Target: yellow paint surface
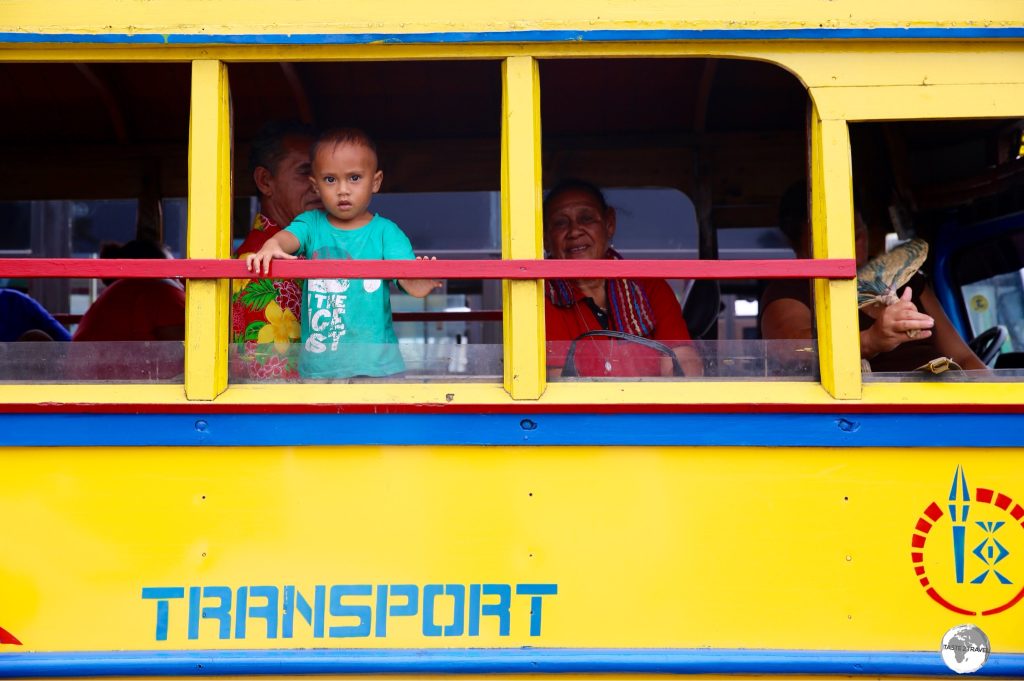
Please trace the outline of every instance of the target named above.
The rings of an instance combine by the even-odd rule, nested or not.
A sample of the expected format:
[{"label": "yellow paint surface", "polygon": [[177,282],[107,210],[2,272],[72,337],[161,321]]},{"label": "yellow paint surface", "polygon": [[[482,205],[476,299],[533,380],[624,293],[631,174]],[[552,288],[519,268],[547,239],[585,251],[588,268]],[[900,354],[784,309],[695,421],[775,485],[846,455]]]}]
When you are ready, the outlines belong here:
[{"label": "yellow paint surface", "polygon": [[650,3],[626,3],[613,0],[546,2],[542,0],[500,0],[488,3],[454,0],[441,4],[401,0],[385,3],[357,0],[340,5],[324,4],[315,0],[292,0],[284,4],[267,0],[101,0],[84,4],[73,0],[53,0],[43,6],[32,0],[8,0],[0,20],[3,30],[150,33],[292,33],[332,31],[401,32],[464,30],[495,30],[622,27],[627,28],[750,28],[920,26],[1017,26],[1022,19],[1018,0],[975,0],[967,12],[963,4],[952,0],[907,0],[897,3],[880,0],[779,0],[771,3],[729,0],[714,3],[698,0],[666,0]]},{"label": "yellow paint surface", "polygon": [[[193,61],[189,148],[188,255],[192,258],[230,258],[231,196],[231,143],[230,98],[227,66],[221,62],[210,60]],[[186,394],[193,400],[212,400],[227,387],[227,358],[230,284],[227,279],[215,280],[189,281],[187,285],[185,383]]]},{"label": "yellow paint surface", "polygon": [[[1024,450],[633,448],[276,447],[272,448],[97,448],[0,450],[0,517],[6,518],[0,550],[0,624],[24,643],[23,651],[308,647],[686,647],[884,650],[934,650],[944,630],[968,620],[980,625],[999,652],[1024,652],[1023,603],[997,616],[969,617],[949,612],[926,596],[913,571],[910,542],[917,520],[932,501],[944,505],[956,465],[964,465],[969,484],[1024,499]],[[292,585],[311,595],[314,585],[557,583],[558,594],[544,597],[541,634],[529,635],[529,598],[512,596],[510,636],[499,636],[494,617],[482,617],[480,636],[426,637],[419,617],[390,617],[387,637],[313,639],[309,626],[296,619],[295,637],[267,639],[264,621],[250,616],[246,638],[219,639],[214,620],[202,619],[197,640],[187,639],[186,599],[170,602],[167,641],[155,641],[156,602],[140,598],[142,587]],[[1024,585],[1024,529],[1010,522],[996,536],[1011,553],[999,566],[1014,586],[952,584],[950,523],[943,519],[930,532],[927,574],[949,600],[980,609],[1005,599]],[[971,521],[1010,520],[990,505],[974,503]],[[452,599],[439,598],[436,623],[452,623]],[[979,559],[967,555],[969,578],[982,571]],[[347,603],[374,606],[373,597],[352,597]],[[354,623],[328,614],[327,626]],[[980,536],[976,527],[968,532],[969,551]]]},{"label": "yellow paint surface", "polygon": [[[695,379],[612,383],[587,381],[549,383],[543,396],[533,403],[540,405],[645,405],[688,404],[709,405],[790,404],[831,405],[841,411],[845,402],[834,399],[820,384],[813,382],[706,381]],[[516,403],[496,380],[493,384],[440,383],[432,384],[358,384],[346,385],[302,384],[280,385],[232,385],[214,401],[216,405],[329,405],[408,404],[464,407],[468,405],[511,405]],[[105,405],[133,404],[180,405],[188,403],[181,385],[55,385],[0,385],[0,404],[82,404]],[[1024,383],[944,383],[939,380],[919,383],[865,383],[860,403],[867,405],[932,404],[1011,405],[1024,403]]]},{"label": "yellow paint surface", "polygon": [[[15,61],[194,61],[189,246],[192,257],[226,257],[230,182],[226,72],[219,61],[274,60],[509,58],[506,68],[503,153],[504,253],[511,257],[539,257],[539,109],[535,59],[565,57],[730,57],[766,60],[792,71],[809,89],[825,133],[816,139],[815,189],[827,198],[815,206],[818,224],[829,223],[828,234],[820,233],[819,253],[840,258],[847,251],[850,179],[845,121],[1024,116],[1024,42],[1011,40],[787,41],[591,42],[318,46],[145,46],[0,44],[0,59]],[[336,6],[305,0],[282,3],[265,0],[98,0],[94,2],[9,0],[0,14],[0,32],[161,34],[432,33],[529,30],[778,28],[1003,27],[1024,25],[1020,0],[978,0],[967,7],[953,0],[894,2],[879,0],[784,0],[777,2],[670,0],[661,3],[504,1],[484,4],[457,0],[439,5],[400,0],[382,5],[361,0]],[[506,285],[506,390],[520,400],[537,400],[542,404],[745,403],[755,396],[758,403],[840,404],[836,401],[861,397],[866,404],[923,403],[1014,404],[1024,402],[1024,385],[859,385],[851,281],[818,284],[823,383],[594,383],[545,385],[542,369],[541,286],[535,281]],[[512,404],[502,385],[234,386],[226,386],[227,289],[225,281],[189,283],[187,397],[227,404],[267,403],[351,403]],[[0,386],[0,403],[69,402],[178,404],[186,401],[179,386]]]},{"label": "yellow paint surface", "polygon": [[[543,257],[541,202],[541,135],[539,75],[537,61],[528,57],[510,57],[503,65],[502,187],[502,250],[504,259],[538,259]],[[504,385],[509,394],[518,399],[537,399],[545,388],[544,320],[543,283],[539,281],[505,281],[503,285],[503,336],[508,358],[504,366]]]},{"label": "yellow paint surface", "polygon": [[[849,135],[845,121],[820,120],[817,107],[811,105],[811,135],[812,231],[814,256],[818,258],[854,258],[853,237],[853,216],[850,173],[851,164]],[[814,283],[819,360],[822,385],[837,399],[855,399],[860,397],[861,379],[859,340],[856,330],[856,282],[852,280],[819,280]]]}]

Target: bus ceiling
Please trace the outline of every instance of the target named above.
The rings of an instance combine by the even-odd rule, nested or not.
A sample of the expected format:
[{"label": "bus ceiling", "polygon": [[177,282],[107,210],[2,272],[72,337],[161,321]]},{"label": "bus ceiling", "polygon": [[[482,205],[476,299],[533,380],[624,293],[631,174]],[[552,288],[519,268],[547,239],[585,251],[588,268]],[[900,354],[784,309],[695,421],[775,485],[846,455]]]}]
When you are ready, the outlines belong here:
[{"label": "bus ceiling", "polygon": [[[751,60],[694,58],[542,59],[540,61],[544,185],[579,175],[606,187],[676,187],[693,200],[702,229],[701,256],[715,257],[715,229],[775,225],[778,197],[807,173],[807,92],[794,75],[775,65]],[[235,195],[248,197],[256,193],[247,169],[248,143],[263,124],[271,120],[304,120],[321,127],[349,125],[364,127],[379,140],[386,175],[385,192],[494,191],[500,186],[501,64],[499,60],[230,63],[234,135]],[[0,201],[135,198],[151,208],[159,198],[186,196],[191,71],[189,63],[4,63],[0,65],[0,99],[6,124],[0,128],[0,146],[6,161],[0,169]],[[980,120],[851,125],[854,165],[864,169],[865,186],[884,203],[894,194],[909,212],[941,207],[952,199],[959,203],[1019,183],[1020,120]]]},{"label": "bus ceiling", "polygon": [[[540,66],[545,185],[569,175],[580,175],[606,186],[662,186],[678,188],[704,206],[707,217],[720,226],[761,226],[774,223],[775,201],[787,184],[805,175],[807,93],[793,75],[774,65],[751,60],[665,59],[542,60]],[[497,190],[500,184],[501,62],[497,60],[245,63],[229,64],[234,132],[236,195],[255,193],[245,168],[249,142],[266,120],[306,120],[322,127],[352,125],[366,128],[379,140],[386,171],[387,192]],[[0,64],[5,120],[0,139],[7,162],[1,170],[0,200],[134,198],[157,192],[166,197],[186,195],[190,68],[187,63],[5,64]],[[53,182],[55,167],[75,182]]]}]

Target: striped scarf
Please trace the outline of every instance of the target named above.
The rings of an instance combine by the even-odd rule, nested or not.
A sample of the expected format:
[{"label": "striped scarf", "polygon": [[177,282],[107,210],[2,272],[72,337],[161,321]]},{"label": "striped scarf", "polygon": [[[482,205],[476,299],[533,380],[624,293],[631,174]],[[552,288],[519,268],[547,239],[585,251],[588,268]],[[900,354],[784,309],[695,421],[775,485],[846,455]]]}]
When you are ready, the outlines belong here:
[{"label": "striped scarf", "polygon": [[[653,312],[649,299],[638,281],[630,279],[608,279],[606,283],[610,322],[614,330],[649,338],[653,334],[655,325]],[[571,281],[562,279],[552,279],[547,281],[547,293],[553,305],[560,308],[570,308],[582,298],[582,292]],[[610,247],[605,258],[610,259],[622,259],[621,255]]]}]

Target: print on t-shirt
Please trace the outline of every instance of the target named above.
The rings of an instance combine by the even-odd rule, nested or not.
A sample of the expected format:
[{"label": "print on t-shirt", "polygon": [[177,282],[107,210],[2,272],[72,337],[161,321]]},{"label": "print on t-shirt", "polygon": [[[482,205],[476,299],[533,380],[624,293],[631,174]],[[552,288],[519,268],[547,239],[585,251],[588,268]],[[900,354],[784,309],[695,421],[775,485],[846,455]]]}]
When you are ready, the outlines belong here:
[{"label": "print on t-shirt", "polygon": [[314,279],[308,281],[306,307],[308,311],[310,332],[305,343],[305,348],[308,352],[322,353],[329,349],[333,352],[338,350],[338,344],[346,332],[345,320],[347,293],[351,282],[347,279]]},{"label": "print on t-shirt", "polygon": [[[357,376],[387,376],[402,372],[405,368],[391,320],[390,285],[379,279],[348,279],[343,267],[339,267],[336,278],[310,279],[304,282],[301,328],[303,351],[299,361],[299,374],[307,378],[343,378]],[[352,230],[342,230],[332,227],[322,211],[310,211],[300,215],[287,229],[299,239],[301,247],[297,254],[312,260],[410,260],[414,257],[410,242],[393,222],[376,215],[366,226]]]}]

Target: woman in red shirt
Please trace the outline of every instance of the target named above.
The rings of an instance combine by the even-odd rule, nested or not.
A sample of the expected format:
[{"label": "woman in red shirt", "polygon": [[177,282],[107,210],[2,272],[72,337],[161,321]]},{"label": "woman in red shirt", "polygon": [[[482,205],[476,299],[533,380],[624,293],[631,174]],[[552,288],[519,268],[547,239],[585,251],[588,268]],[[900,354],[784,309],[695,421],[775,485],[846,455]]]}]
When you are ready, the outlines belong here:
[{"label": "woman in red shirt", "polygon": [[[616,331],[657,341],[672,348],[687,376],[698,376],[703,373],[700,357],[689,343],[690,337],[677,300],[670,286],[662,279],[613,280],[603,279],[559,280],[547,281],[545,314],[549,369],[561,372],[572,342],[586,332],[602,330]],[[548,257],[559,259],[620,259],[610,244],[616,227],[614,208],[608,206],[601,191],[589,183],[576,179],[563,181],[550,191],[544,202],[544,242]],[[672,359],[641,344],[597,337],[577,341],[575,364],[580,376],[667,376],[672,374]]]},{"label": "woman in red shirt", "polygon": [[[181,375],[183,368],[183,344],[185,325],[185,289],[179,282],[167,279],[119,279],[103,281],[107,286],[84,315],[73,336],[70,372],[76,379],[162,380]],[[135,240],[122,245],[106,245],[100,254],[100,258],[141,259],[164,259],[170,257],[159,244],[145,240]]]},{"label": "woman in red shirt", "polygon": [[[107,286],[83,317],[73,337],[74,341],[132,341],[183,340],[185,320],[185,290],[179,282],[166,279],[118,279],[105,281]],[[135,240],[122,245],[106,244],[99,257],[125,259],[165,259],[169,257],[160,245],[146,240]]]}]

